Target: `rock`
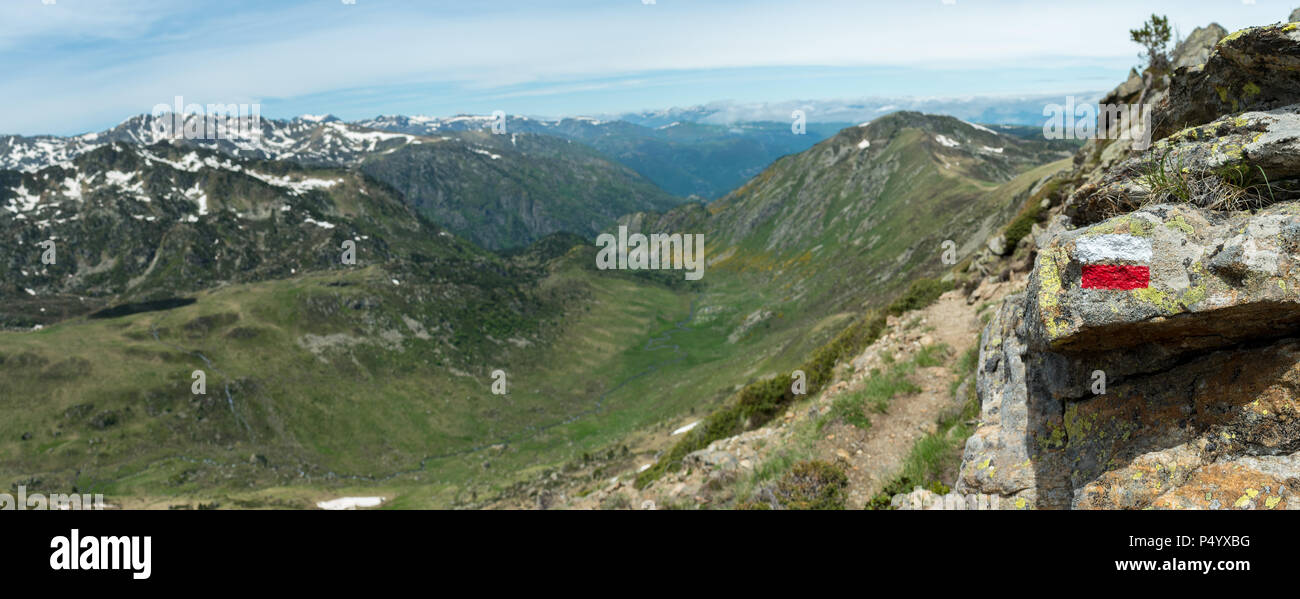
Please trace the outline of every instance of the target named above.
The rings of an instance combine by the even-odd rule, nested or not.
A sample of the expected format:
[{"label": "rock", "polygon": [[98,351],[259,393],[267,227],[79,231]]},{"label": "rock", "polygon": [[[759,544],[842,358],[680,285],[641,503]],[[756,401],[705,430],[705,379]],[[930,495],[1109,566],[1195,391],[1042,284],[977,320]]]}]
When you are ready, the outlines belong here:
[{"label": "rock", "polygon": [[1300,22],[1300,8],[1298,8],[1292,12],[1289,17],[1288,21],[1292,23]]},{"label": "rock", "polygon": [[[960,493],[996,493],[1017,507],[1118,509],[1216,507],[1289,509],[1300,484],[1300,275],[1292,248],[1300,243],[1300,203],[1287,202],[1252,213],[1223,213],[1181,205],[1157,205],[1055,237],[1040,253],[1025,294],[1006,299],[982,334],[976,384],[981,403],[981,424],[966,443],[957,488]],[[1150,267],[1149,286],[1130,290],[1084,289],[1080,283],[1082,264],[1106,263],[1109,257],[1124,256]],[[1095,386],[1098,371],[1106,378],[1104,390]]]},{"label": "rock", "polygon": [[[1103,100],[1102,104],[1115,102],[1132,97],[1139,93],[1142,89],[1144,84],[1143,77],[1135,69],[1131,69],[1128,79],[1122,84],[1114,90]],[[1105,101],[1110,99],[1112,102]]]},{"label": "rock", "polygon": [[894,495],[891,499],[890,504],[891,508],[898,510],[996,510],[1013,507],[1011,502],[1004,504],[1000,496],[983,494],[963,494],[954,492],[941,496],[930,491],[917,487],[911,493]]},{"label": "rock", "polygon": [[1023,337],[1017,330],[1022,329],[1023,296],[1010,296],[996,311],[981,336],[977,388],[981,403],[980,425],[967,441],[956,487],[959,493],[984,493],[1023,498],[1032,504],[1036,498],[1036,472],[1032,466],[1038,447],[1025,442],[1027,436],[1048,438],[1048,430],[1038,423],[1044,417],[1038,413],[1031,419],[1025,359],[1028,349]]},{"label": "rock", "polygon": [[33,437],[32,433],[28,432],[21,434],[21,440],[23,441],[27,441],[32,439]]},{"label": "rock", "polygon": [[739,468],[739,460],[731,453],[706,448],[688,454],[683,460],[683,465],[689,468],[701,468],[707,470],[719,469],[724,470],[734,470]]},{"label": "rock", "polygon": [[[1075,224],[1091,224],[1117,212],[1128,212],[1144,204],[1175,199],[1166,191],[1163,196],[1153,194],[1151,173],[1161,168],[1170,173],[1185,172],[1193,185],[1186,186],[1196,205],[1218,209],[1235,208],[1233,201],[1253,201],[1256,206],[1295,197],[1295,191],[1277,182],[1300,177],[1300,103],[1264,112],[1248,112],[1223,117],[1204,125],[1189,127],[1153,144],[1150,152],[1136,156],[1109,170],[1106,176],[1090,185],[1081,186],[1068,201]],[[1240,188],[1254,187],[1254,198],[1241,198],[1230,194],[1233,186]]]},{"label": "rock", "polygon": [[1171,55],[1171,68],[1175,70],[1182,67],[1192,67],[1206,63],[1213,49],[1229,32],[1216,23],[1205,27],[1198,27],[1186,38],[1180,43]]},{"label": "rock", "polygon": [[[1253,215],[1244,212],[1228,214],[1181,205],[1157,205],[1057,236],[1040,252],[1027,291],[1033,318],[1042,325],[1041,344],[1055,351],[1105,351],[1159,345],[1171,352],[1217,348],[1254,338],[1276,336],[1300,324],[1300,265],[1291,249],[1291,233],[1300,233],[1300,204],[1286,203],[1270,206]],[[1117,261],[1101,259],[1109,255],[1121,255],[1136,259],[1135,264],[1149,267],[1150,281],[1146,288],[1123,291],[1084,288],[1081,283],[1083,264]]]},{"label": "rock", "polygon": [[988,250],[993,254],[999,256],[1003,255],[1007,252],[1005,236],[999,234],[989,238],[986,243]]},{"label": "rock", "polygon": [[1300,66],[1300,25],[1292,23],[1250,28],[1230,34],[1219,41],[1203,65],[1182,67],[1176,71],[1171,81],[1168,95],[1153,110],[1153,139],[1161,139],[1178,130],[1210,122],[1222,116],[1245,111],[1267,111],[1300,102],[1300,78],[1295,75]]}]

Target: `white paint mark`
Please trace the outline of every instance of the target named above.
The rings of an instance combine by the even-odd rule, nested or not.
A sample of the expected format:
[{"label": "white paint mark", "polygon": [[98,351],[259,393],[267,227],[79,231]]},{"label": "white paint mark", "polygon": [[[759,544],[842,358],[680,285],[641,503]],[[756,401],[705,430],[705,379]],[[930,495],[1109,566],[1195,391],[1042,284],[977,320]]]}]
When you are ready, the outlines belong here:
[{"label": "white paint mark", "polygon": [[1146,263],[1152,260],[1152,245],[1150,239],[1122,234],[1105,234],[1080,237],[1075,243],[1075,256],[1081,263],[1093,263],[1110,260],[1116,260]]}]

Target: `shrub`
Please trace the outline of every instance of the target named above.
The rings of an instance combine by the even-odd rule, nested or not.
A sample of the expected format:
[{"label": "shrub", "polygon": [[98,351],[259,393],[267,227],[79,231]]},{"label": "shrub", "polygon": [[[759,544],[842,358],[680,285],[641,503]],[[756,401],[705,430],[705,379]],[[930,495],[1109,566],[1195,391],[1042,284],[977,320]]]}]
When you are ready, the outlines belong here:
[{"label": "shrub", "polygon": [[952,283],[934,279],[922,278],[914,281],[903,295],[890,304],[886,311],[891,315],[898,316],[910,311],[921,309],[933,303],[940,296],[953,288]]},{"label": "shrub", "polygon": [[845,510],[845,489],[848,484],[848,478],[842,469],[826,462],[814,460],[798,463],[778,481],[774,492],[781,505],[787,509],[802,510]]}]

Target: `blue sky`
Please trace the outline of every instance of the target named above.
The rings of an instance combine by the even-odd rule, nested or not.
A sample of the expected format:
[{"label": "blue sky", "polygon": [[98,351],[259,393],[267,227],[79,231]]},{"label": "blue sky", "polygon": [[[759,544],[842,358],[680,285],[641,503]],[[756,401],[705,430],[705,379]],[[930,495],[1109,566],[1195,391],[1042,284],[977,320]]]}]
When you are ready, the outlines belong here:
[{"label": "blue sky", "polygon": [[1108,89],[1119,83],[1138,58],[1126,31],[1154,12],[1168,15],[1184,34],[1214,20],[1231,29],[1283,20],[1295,0],[1096,0],[1073,2],[1004,0],[780,0],[529,0],[354,0],[225,0],[219,1],[137,0],[1,0],[0,9],[0,132],[70,134],[103,129],[181,95],[189,103],[258,102],[267,118],[328,112],[349,120],[387,114],[509,113],[542,116],[593,114],[694,105],[717,100],[754,102],[828,98],[1034,94]]}]

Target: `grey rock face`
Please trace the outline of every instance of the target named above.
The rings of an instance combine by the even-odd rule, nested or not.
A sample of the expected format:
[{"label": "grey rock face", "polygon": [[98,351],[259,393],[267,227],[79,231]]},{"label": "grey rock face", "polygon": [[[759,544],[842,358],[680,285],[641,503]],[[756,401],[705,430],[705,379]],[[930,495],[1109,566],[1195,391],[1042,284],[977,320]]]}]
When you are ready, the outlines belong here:
[{"label": "grey rock face", "polygon": [[1250,110],[1267,111],[1300,102],[1300,77],[1294,76],[1300,67],[1300,27],[1293,23],[1251,28],[1230,34],[1219,41],[1203,65],[1186,67],[1177,70],[1171,82],[1167,99],[1154,110],[1154,139],[1160,139],[1184,128],[1204,124],[1224,115]]},{"label": "grey rock face", "polygon": [[1227,30],[1216,23],[1205,27],[1198,27],[1186,38],[1180,43],[1171,55],[1172,68],[1175,69],[1203,64],[1207,61],[1215,45],[1228,34]]}]

